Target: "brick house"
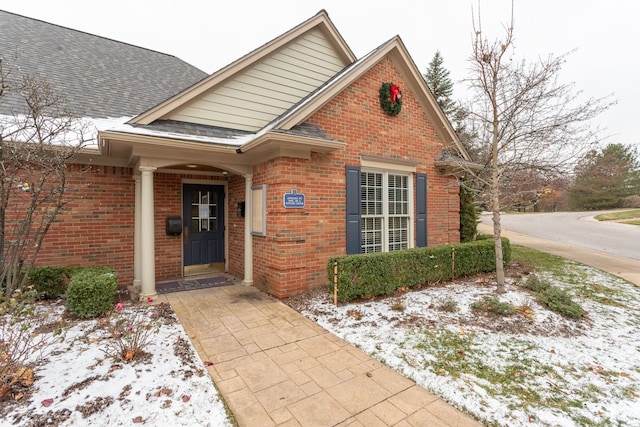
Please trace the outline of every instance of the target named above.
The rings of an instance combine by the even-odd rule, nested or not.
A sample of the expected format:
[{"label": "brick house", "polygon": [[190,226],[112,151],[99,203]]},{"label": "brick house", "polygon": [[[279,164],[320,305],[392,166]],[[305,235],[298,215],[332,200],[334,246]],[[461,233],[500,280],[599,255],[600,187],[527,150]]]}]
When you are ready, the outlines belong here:
[{"label": "brick house", "polygon": [[[442,154],[453,147],[469,160],[400,38],[396,36],[358,60],[324,11],[209,76],[175,57],[0,11],[0,54],[17,50],[16,62],[24,72],[40,73],[55,82],[83,116],[92,119],[97,129],[94,147],[83,152],[70,167],[70,202],[49,232],[38,259],[38,265],[112,265],[118,272],[122,283],[140,285],[143,296],[154,295],[156,282],[209,270],[224,271],[281,299],[327,283],[326,264],[329,256],[392,250],[459,242],[459,194],[454,162]],[[402,104],[399,114],[389,115],[381,106],[379,92],[384,82],[400,87]]]}]

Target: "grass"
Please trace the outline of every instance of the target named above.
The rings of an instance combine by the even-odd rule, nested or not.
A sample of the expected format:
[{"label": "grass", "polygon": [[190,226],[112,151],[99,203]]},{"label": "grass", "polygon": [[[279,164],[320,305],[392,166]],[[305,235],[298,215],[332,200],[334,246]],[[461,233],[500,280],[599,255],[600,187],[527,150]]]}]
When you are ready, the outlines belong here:
[{"label": "grass", "polygon": [[[490,395],[503,397],[511,401],[511,409],[542,408],[551,408],[566,413],[572,413],[571,408],[581,408],[585,400],[592,399],[603,391],[597,387],[582,391],[582,395],[568,396],[565,391],[572,380],[572,370],[565,371],[562,367],[547,364],[522,356],[531,347],[531,343],[515,338],[501,346],[500,350],[505,362],[497,366],[486,362],[489,358],[484,349],[474,344],[474,334],[463,335],[447,330],[430,331],[422,330],[417,337],[416,348],[433,356],[422,361],[412,360],[411,365],[422,363],[424,367],[441,376],[450,376],[455,378],[474,377],[487,384],[492,384],[485,389]],[[581,417],[574,420],[581,425],[599,425],[595,422]],[[541,382],[548,384],[542,389],[537,385]],[[626,392],[633,395],[634,390]]]},{"label": "grass", "polygon": [[521,246],[516,245],[512,245],[512,255],[511,260],[527,268],[539,271],[544,271],[549,272],[556,276],[566,279],[573,274],[572,269],[567,268],[568,264],[576,264],[571,261],[565,259],[561,257]]},{"label": "grass", "polygon": [[640,225],[640,209],[631,209],[633,210],[628,210],[598,215],[594,217],[596,219],[600,221],[618,221],[633,225]]},{"label": "grass", "polygon": [[596,281],[590,279],[590,273],[583,268],[579,263],[560,257],[517,245],[512,245],[512,260],[525,267],[536,271],[549,273],[556,278],[572,286],[573,293],[577,296],[605,305],[619,307],[624,307],[625,295],[621,290],[602,285]]},{"label": "grass", "polygon": [[[575,376],[595,373],[577,370],[570,364],[549,365],[526,355],[532,343],[515,338],[502,344],[499,348],[504,360],[498,366],[485,363],[489,358],[482,347],[475,345],[474,333],[464,335],[446,330],[429,331],[423,330],[416,335],[415,347],[429,353],[430,357],[422,361],[413,360],[414,364],[422,363],[424,367],[438,375],[459,378],[470,376],[492,385],[486,388],[489,394],[513,400],[513,409],[549,408],[569,415],[577,425],[595,426],[604,421],[613,425],[612,421],[607,419],[595,421],[573,411],[589,402],[597,402],[607,391],[602,386],[593,385],[573,394],[566,394]],[[578,319],[582,314],[582,309],[570,299],[572,293],[600,304],[624,308],[625,295],[619,290],[603,285],[579,264],[563,258],[515,245],[512,248],[512,260],[524,267],[542,273],[543,279],[534,274],[525,286],[543,303],[550,305],[559,304],[568,306],[559,311]],[[491,297],[485,297],[475,304],[474,311],[482,311],[496,315],[508,315],[514,308]],[[604,370],[596,372],[606,383],[614,383],[628,374]],[[640,394],[634,385],[626,385],[617,390],[621,397],[634,398]],[[566,290],[549,283],[565,282]],[[540,382],[546,383],[545,387],[539,387]]]}]

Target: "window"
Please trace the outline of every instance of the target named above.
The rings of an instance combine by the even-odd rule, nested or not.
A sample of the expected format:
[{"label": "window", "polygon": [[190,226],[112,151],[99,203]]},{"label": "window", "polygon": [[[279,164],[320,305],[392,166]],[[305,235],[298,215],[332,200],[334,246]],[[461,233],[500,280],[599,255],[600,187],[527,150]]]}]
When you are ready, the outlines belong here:
[{"label": "window", "polygon": [[190,228],[192,232],[197,232],[218,231],[218,212],[219,204],[217,198],[218,194],[216,192],[208,191],[192,191],[191,210],[191,224]]},{"label": "window", "polygon": [[407,248],[427,246],[427,175],[416,171],[417,163],[411,160],[361,155],[361,166],[346,165],[345,172],[346,201],[345,206],[346,232],[346,254],[354,254],[393,251]]},{"label": "window", "polygon": [[251,186],[251,197],[252,195],[251,204],[251,229],[253,235],[262,236],[266,236],[266,187],[265,183],[260,185]]},{"label": "window", "polygon": [[360,248],[362,253],[382,252],[400,250],[410,247],[410,234],[409,225],[411,221],[409,175],[386,171],[382,172],[372,171],[362,171],[360,175],[360,199],[361,225]]}]

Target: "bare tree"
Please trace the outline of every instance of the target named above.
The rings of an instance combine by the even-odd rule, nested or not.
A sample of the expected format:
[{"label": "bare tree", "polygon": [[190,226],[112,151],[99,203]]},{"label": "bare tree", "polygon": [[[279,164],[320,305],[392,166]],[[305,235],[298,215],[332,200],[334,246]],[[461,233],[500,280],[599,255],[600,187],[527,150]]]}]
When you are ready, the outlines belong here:
[{"label": "bare tree", "polygon": [[558,75],[569,54],[556,56],[551,55],[531,63],[516,60],[513,49],[514,35],[513,2],[511,20],[506,26],[503,38],[490,42],[482,32],[481,19],[473,17],[474,35],[470,60],[470,75],[467,80],[471,95],[468,109],[471,122],[470,126],[478,136],[480,158],[473,159],[485,166],[481,171],[467,170],[477,181],[477,185],[488,193],[489,207],[492,213],[496,259],[497,291],[504,292],[504,270],[501,240],[500,209],[500,195],[501,183],[515,176],[522,176],[524,172],[533,176],[549,174],[555,175],[572,170],[573,161],[599,142],[599,129],[592,129],[590,120],[614,104],[608,97],[579,101],[581,93],[574,90],[574,84],[563,84],[558,81]]},{"label": "bare tree", "polygon": [[35,261],[44,238],[57,215],[64,206],[68,163],[82,149],[88,134],[88,126],[73,116],[66,108],[66,102],[46,81],[27,75],[12,75],[13,68],[4,66],[6,62],[0,57],[0,283],[7,297],[26,283],[28,273]]}]

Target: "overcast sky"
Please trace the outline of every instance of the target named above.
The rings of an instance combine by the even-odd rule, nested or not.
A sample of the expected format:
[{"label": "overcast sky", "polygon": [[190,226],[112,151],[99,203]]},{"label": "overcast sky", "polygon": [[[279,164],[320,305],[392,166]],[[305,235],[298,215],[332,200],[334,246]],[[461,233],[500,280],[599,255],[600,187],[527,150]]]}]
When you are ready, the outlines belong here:
[{"label": "overcast sky", "polygon": [[[197,0],[111,0],[98,2],[86,0],[0,0],[0,9],[177,56],[208,73],[213,72],[293,27],[324,9],[355,54],[360,57],[396,35],[400,35],[421,72],[425,71],[435,52],[439,50],[455,84],[455,97],[461,99],[465,97],[465,87],[461,80],[467,75],[472,37],[472,11],[478,12],[478,0]],[[549,54],[558,55],[577,49],[569,58],[560,75],[561,82],[573,83],[589,97],[602,97],[612,94],[618,103],[597,119],[596,124],[607,128],[608,142],[640,145],[640,120],[637,106],[640,99],[640,63],[638,43],[640,39],[640,2],[629,0],[515,0],[515,43],[517,55],[530,61]],[[484,0],[480,3],[483,31],[491,41],[502,37],[511,12],[511,0]]]}]

